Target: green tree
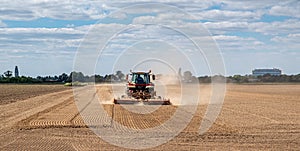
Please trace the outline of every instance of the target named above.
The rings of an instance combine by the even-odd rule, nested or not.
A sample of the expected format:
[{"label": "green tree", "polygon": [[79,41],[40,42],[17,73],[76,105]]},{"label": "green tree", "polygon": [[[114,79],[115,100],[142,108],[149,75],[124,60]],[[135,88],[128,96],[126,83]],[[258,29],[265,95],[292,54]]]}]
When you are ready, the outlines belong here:
[{"label": "green tree", "polygon": [[4,75],[8,78],[10,78],[12,75],[12,71],[11,71],[7,70],[9,71],[4,72]]},{"label": "green tree", "polygon": [[71,72],[69,77],[67,81],[70,82],[76,82],[74,81],[84,82],[84,74],[82,72],[78,72],[72,71],[74,72]]},{"label": "green tree", "polygon": [[62,82],[66,82],[68,79],[69,78],[67,74],[66,73],[62,73],[62,74],[58,76],[59,81]]},{"label": "green tree", "polygon": [[100,75],[95,75],[95,82],[97,83],[104,82],[104,77]]},{"label": "green tree", "polygon": [[117,71],[116,73],[116,77],[117,77],[119,81],[124,81],[124,79],[125,75],[121,72],[123,71]]},{"label": "green tree", "polygon": [[233,78],[234,82],[239,82],[237,83],[241,82],[243,77],[240,75],[235,75],[231,78]]}]

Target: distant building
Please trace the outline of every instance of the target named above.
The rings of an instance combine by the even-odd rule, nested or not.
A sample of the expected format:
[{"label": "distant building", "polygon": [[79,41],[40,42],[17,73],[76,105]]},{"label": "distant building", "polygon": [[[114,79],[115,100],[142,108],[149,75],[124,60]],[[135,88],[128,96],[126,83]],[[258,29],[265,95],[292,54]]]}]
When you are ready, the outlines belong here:
[{"label": "distant building", "polygon": [[15,77],[19,77],[19,75],[18,66],[15,66]]},{"label": "distant building", "polygon": [[272,69],[256,69],[252,70],[252,75],[255,76],[262,76],[266,74],[274,75],[276,76],[280,76],[282,72],[280,69],[274,68]]}]

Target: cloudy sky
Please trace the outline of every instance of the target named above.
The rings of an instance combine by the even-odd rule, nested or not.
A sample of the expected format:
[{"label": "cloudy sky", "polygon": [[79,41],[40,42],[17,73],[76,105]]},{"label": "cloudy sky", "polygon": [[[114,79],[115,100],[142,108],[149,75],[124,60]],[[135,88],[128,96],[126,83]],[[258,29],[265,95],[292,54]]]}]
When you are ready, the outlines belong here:
[{"label": "cloudy sky", "polygon": [[[173,31],[156,29],[156,27],[145,27],[138,30],[123,30],[128,26],[146,23],[162,22],[174,27],[179,27],[192,29],[200,25],[207,30],[218,46],[223,57],[227,75],[240,74],[250,74],[253,68],[281,68],[285,74],[300,74],[300,0],[267,0],[261,1],[245,0],[241,1],[233,0],[201,0],[197,1],[185,0],[159,0],[155,2],[176,8],[183,12],[162,11],[160,7],[147,9],[148,1],[143,0],[139,1],[131,0],[106,1],[88,0],[83,1],[75,0],[34,0],[30,1],[16,0],[1,0],[0,9],[0,74],[8,70],[13,70],[15,65],[19,66],[21,75],[31,76],[44,75],[57,75],[64,72],[68,73],[72,71],[75,56],[79,46],[87,36],[88,31],[96,25],[101,29],[97,34],[102,36],[110,34],[117,29],[123,29],[121,33],[117,35],[109,41],[106,48],[107,56],[119,56],[125,48],[130,52],[135,52],[132,45],[134,41],[129,38],[135,36],[135,40],[141,38],[135,35],[144,35],[138,32],[153,32],[148,37],[152,38],[159,37],[157,30],[162,35],[169,35],[159,39],[163,44],[155,46],[165,49],[171,49],[172,41],[186,47],[179,48],[188,51],[189,43],[179,35],[174,34]],[[107,57],[99,61],[101,70],[96,69],[95,73],[104,74],[109,73],[111,69],[102,67],[106,63],[111,64],[115,63]],[[130,7],[134,5],[141,5],[140,9],[128,9],[123,12],[119,9]],[[145,51],[152,44],[148,42],[147,46],[137,44],[134,48],[145,47]],[[183,11],[193,17],[185,16]]]}]

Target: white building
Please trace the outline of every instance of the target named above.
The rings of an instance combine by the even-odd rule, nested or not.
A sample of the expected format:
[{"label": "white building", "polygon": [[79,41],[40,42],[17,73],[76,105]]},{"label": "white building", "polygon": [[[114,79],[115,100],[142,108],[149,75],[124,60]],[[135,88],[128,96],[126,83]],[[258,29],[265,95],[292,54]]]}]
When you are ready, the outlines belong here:
[{"label": "white building", "polygon": [[272,69],[256,69],[252,70],[252,75],[255,76],[262,76],[266,74],[268,74],[276,76],[280,76],[282,72],[280,69],[274,68]]}]

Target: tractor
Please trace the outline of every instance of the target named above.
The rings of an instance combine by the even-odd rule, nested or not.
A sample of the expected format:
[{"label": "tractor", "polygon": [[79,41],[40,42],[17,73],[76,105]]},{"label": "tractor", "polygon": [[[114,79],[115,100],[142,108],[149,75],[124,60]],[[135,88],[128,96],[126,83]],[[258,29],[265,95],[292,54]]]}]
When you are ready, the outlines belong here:
[{"label": "tractor", "polygon": [[117,104],[141,104],[139,103],[150,105],[171,105],[171,103],[169,99],[162,98],[161,96],[156,96],[156,92],[154,89],[155,85],[151,81],[151,80],[155,80],[155,75],[151,73],[151,69],[149,72],[132,72],[130,69],[130,74],[127,74],[126,77],[127,82],[126,85],[125,95],[122,95],[121,98],[114,99],[114,103]]}]

